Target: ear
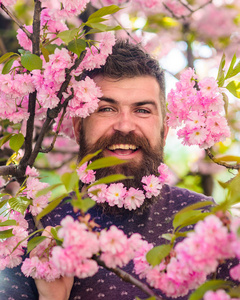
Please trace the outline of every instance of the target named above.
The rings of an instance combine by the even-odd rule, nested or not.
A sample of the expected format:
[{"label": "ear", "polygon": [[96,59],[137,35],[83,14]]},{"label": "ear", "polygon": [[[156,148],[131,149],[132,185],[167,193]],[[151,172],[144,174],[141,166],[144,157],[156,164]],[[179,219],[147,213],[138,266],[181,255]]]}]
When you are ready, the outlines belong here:
[{"label": "ear", "polygon": [[80,132],[82,123],[82,119],[79,117],[73,117],[72,119],[73,127],[75,138],[77,143],[79,144],[80,138]]},{"label": "ear", "polygon": [[166,117],[163,124],[164,128],[164,131],[163,144],[165,147],[166,140],[169,130],[168,121],[167,123],[167,119]]}]

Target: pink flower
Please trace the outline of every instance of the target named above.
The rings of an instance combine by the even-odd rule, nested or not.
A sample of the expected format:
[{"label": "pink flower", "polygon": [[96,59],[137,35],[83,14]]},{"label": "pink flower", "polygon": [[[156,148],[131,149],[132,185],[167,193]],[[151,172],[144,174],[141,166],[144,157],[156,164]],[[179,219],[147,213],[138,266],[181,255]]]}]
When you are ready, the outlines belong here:
[{"label": "pink flower", "polygon": [[215,291],[207,291],[205,294],[203,298],[203,300],[229,300],[232,298],[223,290],[216,290],[218,291],[213,292]]},{"label": "pink flower", "polygon": [[98,106],[99,99],[102,95],[100,88],[96,85],[94,81],[88,77],[86,77],[85,80],[77,81],[74,79],[72,79],[70,85],[68,89],[69,94],[65,93],[64,95],[66,99],[71,93],[71,88],[73,88],[74,92],[74,97],[69,102],[67,109],[68,114],[72,117],[76,116],[84,118],[88,116],[96,110]]},{"label": "pink flower", "polygon": [[[89,195],[92,199],[98,203],[104,203],[106,201],[106,197],[107,185],[103,184],[98,184],[100,185],[95,185],[88,189]],[[98,190],[97,195],[95,195],[92,193],[91,192],[95,191]]]},{"label": "pink flower", "polygon": [[201,92],[201,94],[205,97],[214,97],[219,90],[217,82],[213,77],[205,77],[205,78],[199,81],[198,84],[200,88]]},{"label": "pink flower", "polygon": [[140,279],[146,277],[146,272],[151,268],[149,264],[146,259],[146,255],[148,251],[149,251],[153,248],[153,244],[150,244],[146,241],[145,240],[142,244],[142,246],[136,252],[133,260],[134,262],[134,270],[137,275],[139,275]]},{"label": "pink flower", "polygon": [[240,264],[237,264],[239,265],[233,267],[233,268],[230,269],[230,275],[232,278],[233,279],[239,281],[240,281]]},{"label": "pink flower", "polygon": [[160,174],[158,178],[159,178],[159,179],[162,184],[167,183],[169,183],[171,180],[171,174],[169,170],[168,166],[162,163],[161,163],[159,167],[158,168],[158,173]]},{"label": "pink flower", "polygon": [[[32,51],[32,42],[27,36],[23,30],[19,28],[17,31],[17,38],[20,45],[22,47],[26,50],[31,51]],[[31,33],[33,32],[32,25],[22,25]]]},{"label": "pink flower", "polygon": [[159,195],[160,191],[162,187],[162,185],[158,177],[157,177],[153,175],[148,175],[150,176],[145,176],[143,177],[141,182],[146,185],[143,186],[143,187],[146,192],[146,197],[148,198],[152,198],[150,197]]},{"label": "pink flower", "polygon": [[84,183],[89,184],[89,183],[93,183],[95,180],[95,174],[96,172],[92,170],[89,169],[89,170],[86,169],[88,164],[88,162],[87,162],[82,165],[76,170],[80,180]]},{"label": "pink flower", "polygon": [[125,249],[125,245],[127,244],[127,238],[124,234],[123,231],[119,230],[116,226],[111,226],[109,230],[108,231],[102,230],[99,238],[100,246],[101,251],[106,252],[110,252],[113,254],[115,254],[121,252]]},{"label": "pink flower", "polygon": [[35,256],[31,258],[26,258],[23,263],[21,269],[23,273],[26,277],[30,276],[35,279],[43,279],[49,282],[53,281],[58,278],[60,278],[61,274],[51,261],[42,261],[36,256]]},{"label": "pink flower", "polygon": [[124,203],[124,198],[126,193],[126,189],[123,185],[122,183],[112,183],[107,189],[106,196],[106,200],[109,204],[111,206],[117,205],[119,208],[123,207]]},{"label": "pink flower", "polygon": [[141,190],[136,189],[131,187],[127,192],[125,196],[124,204],[124,208],[131,210],[134,209],[138,208],[143,204],[145,197],[143,191]]}]

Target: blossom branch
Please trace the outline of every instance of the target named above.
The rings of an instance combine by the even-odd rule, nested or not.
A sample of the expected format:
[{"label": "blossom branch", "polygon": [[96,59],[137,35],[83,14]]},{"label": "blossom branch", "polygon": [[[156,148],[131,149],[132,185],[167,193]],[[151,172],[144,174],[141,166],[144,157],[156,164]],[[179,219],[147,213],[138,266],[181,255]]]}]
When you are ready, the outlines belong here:
[{"label": "blossom branch", "polygon": [[211,153],[209,148],[204,150],[206,151],[206,152],[208,156],[213,162],[217,164],[225,167],[229,169],[235,169],[239,170],[240,168],[240,164],[231,165],[231,164],[226,163],[222,161],[219,161],[219,159],[215,158],[213,154]]},{"label": "blossom branch", "polygon": [[99,265],[110,271],[114,273],[124,281],[132,284],[139,288],[141,290],[149,296],[154,296],[156,300],[164,300],[162,297],[158,296],[154,293],[152,289],[145,284],[141,282],[126,272],[117,267],[115,268],[110,268],[105,265],[105,263],[98,258],[96,257],[94,257],[94,259],[98,264]]},{"label": "blossom branch", "polygon": [[21,23],[13,13],[11,12],[1,3],[0,5],[0,9],[1,7],[3,11],[15,22],[21,30],[23,30],[26,35],[27,35],[29,39],[32,39],[32,35]]},{"label": "blossom branch", "polygon": [[50,126],[51,122],[57,117],[61,110],[64,106],[64,102],[63,104],[61,104],[61,100],[63,95],[63,93],[67,88],[72,77],[71,72],[76,69],[80,64],[84,57],[85,57],[86,51],[83,51],[80,56],[80,57],[76,59],[75,64],[68,70],[66,70],[66,78],[64,82],[62,84],[57,96],[60,100],[58,106],[52,109],[48,109],[47,116],[47,117],[43,125],[40,133],[38,138],[31,156],[28,162],[28,165],[32,166],[37,156],[40,151],[43,139]]}]

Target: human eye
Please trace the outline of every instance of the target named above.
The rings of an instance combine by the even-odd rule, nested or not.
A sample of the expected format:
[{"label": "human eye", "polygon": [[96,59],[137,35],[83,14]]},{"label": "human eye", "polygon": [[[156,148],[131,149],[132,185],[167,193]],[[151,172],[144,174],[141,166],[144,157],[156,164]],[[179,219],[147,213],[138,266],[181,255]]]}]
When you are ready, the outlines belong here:
[{"label": "human eye", "polygon": [[115,111],[115,109],[113,107],[109,106],[101,106],[100,108],[99,106],[98,113],[103,113],[101,114],[108,113],[114,113]]},{"label": "human eye", "polygon": [[135,111],[138,113],[143,114],[149,114],[152,112],[148,109],[143,108],[139,108]]}]

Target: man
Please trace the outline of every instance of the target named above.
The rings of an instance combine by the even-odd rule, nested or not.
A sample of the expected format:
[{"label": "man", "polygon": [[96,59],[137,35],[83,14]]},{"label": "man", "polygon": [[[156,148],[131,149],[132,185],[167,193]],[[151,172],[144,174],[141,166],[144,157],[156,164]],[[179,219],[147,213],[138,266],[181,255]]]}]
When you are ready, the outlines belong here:
[{"label": "man", "polygon": [[[76,137],[80,145],[79,159],[89,153],[102,149],[101,156],[114,156],[127,160],[127,164],[112,168],[104,169],[97,172],[97,178],[102,177],[111,173],[121,172],[127,175],[133,175],[135,179],[125,181],[124,185],[142,188],[141,179],[144,175],[157,174],[157,168],[163,159],[163,149],[168,131],[165,116],[165,99],[164,74],[156,61],[138,47],[124,41],[118,41],[113,48],[113,53],[109,56],[105,65],[101,68],[86,72],[86,76],[92,77],[102,90],[103,96],[100,100],[98,108],[95,112],[85,119],[74,119],[73,124]],[[92,277],[84,279],[75,279],[73,284],[72,279],[62,278],[52,283],[47,283],[42,280],[36,281],[37,289],[33,280],[24,277],[19,268],[9,269],[2,272],[1,278],[0,299],[39,299],[43,300],[66,299],[123,299],[132,300],[137,296],[141,298],[148,297],[136,287],[122,281],[114,274],[100,267],[99,272]],[[89,211],[93,219],[103,228],[109,228],[112,224],[116,226],[128,235],[138,232],[149,242],[158,245],[166,242],[162,237],[163,233],[172,232],[171,217],[183,207],[198,201],[205,201],[206,197],[183,189],[175,188],[164,185],[160,197],[145,200],[143,205],[135,211],[128,211],[123,208],[110,207],[106,205],[97,205]],[[58,207],[42,220],[43,227],[58,225],[63,217],[68,214],[74,215],[69,203]],[[134,276],[132,261],[123,269]],[[34,227],[32,220],[29,216],[30,229]]]}]

